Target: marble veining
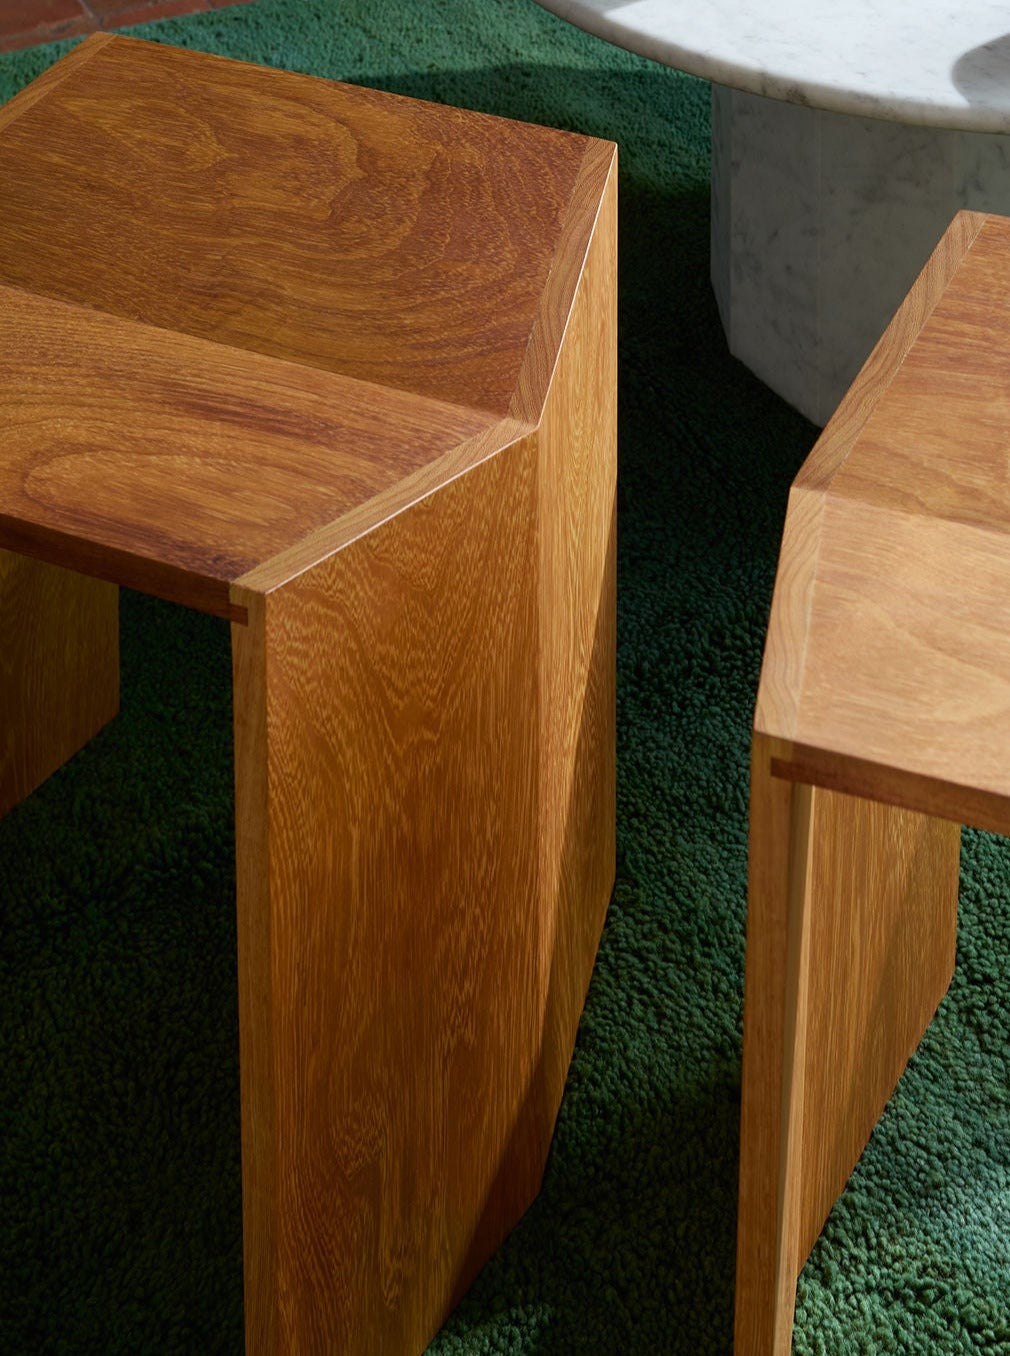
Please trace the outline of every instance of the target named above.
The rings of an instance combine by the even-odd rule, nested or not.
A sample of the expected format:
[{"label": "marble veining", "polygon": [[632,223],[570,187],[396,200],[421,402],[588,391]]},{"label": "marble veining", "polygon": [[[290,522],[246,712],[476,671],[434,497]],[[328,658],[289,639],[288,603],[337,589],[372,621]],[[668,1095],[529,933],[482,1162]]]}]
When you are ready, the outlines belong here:
[{"label": "marble veining", "polygon": [[953,215],[960,208],[1010,213],[1010,0],[825,0],[538,0],[545,8],[611,42],[712,81],[711,278],[730,350],[772,388],[819,425],[829,418]]},{"label": "marble veining", "polygon": [[818,425],[828,420],[955,212],[961,208],[1010,213],[1010,136],[910,126],[792,106],[716,85],[713,89],[713,163],[721,167],[712,180],[712,277],[730,350],[765,382]]},{"label": "marble veining", "polygon": [[665,64],[750,93],[835,112],[917,125],[989,132],[1010,132],[1010,4],[1003,0],[786,0],[559,0],[538,0],[545,8],[603,38]]}]

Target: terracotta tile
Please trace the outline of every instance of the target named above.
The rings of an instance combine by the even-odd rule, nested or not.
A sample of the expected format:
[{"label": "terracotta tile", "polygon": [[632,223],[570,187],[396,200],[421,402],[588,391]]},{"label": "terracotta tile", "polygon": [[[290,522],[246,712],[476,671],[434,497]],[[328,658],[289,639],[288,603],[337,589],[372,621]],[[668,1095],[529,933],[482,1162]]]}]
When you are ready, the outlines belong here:
[{"label": "terracotta tile", "polygon": [[89,18],[82,19],[68,22],[27,32],[12,33],[0,31],[0,52],[8,52],[64,38],[82,36],[96,30],[95,22]]},{"label": "terracotta tile", "polygon": [[6,34],[29,33],[69,21],[78,20],[86,14],[79,0],[0,0],[0,31]]},{"label": "terracotta tile", "polygon": [[78,0],[30,0],[26,3],[15,0],[0,0],[0,50],[9,51],[31,46],[61,38],[80,36],[95,30],[98,25]]},{"label": "terracotta tile", "polygon": [[101,28],[109,29],[128,26],[161,18],[177,17],[214,8],[222,8],[241,0],[0,0],[0,51],[10,51],[65,37],[77,37]]},{"label": "terracotta tile", "polygon": [[156,0],[85,0],[89,9],[102,26],[109,27],[109,20],[114,18],[118,20],[118,16],[123,13],[145,11],[156,7]]},{"label": "terracotta tile", "polygon": [[178,17],[208,9],[207,0],[150,0],[146,3],[139,3],[135,0],[87,0],[100,18],[103,29],[126,27],[159,19]]}]

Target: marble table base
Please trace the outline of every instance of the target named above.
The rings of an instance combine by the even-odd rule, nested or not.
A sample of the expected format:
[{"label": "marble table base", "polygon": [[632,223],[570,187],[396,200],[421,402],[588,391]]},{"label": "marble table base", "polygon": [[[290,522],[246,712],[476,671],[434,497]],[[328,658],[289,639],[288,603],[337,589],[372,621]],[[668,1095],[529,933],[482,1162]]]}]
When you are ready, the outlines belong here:
[{"label": "marble table base", "polygon": [[768,385],[818,425],[826,423],[955,212],[963,207],[1010,215],[1010,135],[905,125],[829,112],[712,85],[712,282],[731,351]]}]

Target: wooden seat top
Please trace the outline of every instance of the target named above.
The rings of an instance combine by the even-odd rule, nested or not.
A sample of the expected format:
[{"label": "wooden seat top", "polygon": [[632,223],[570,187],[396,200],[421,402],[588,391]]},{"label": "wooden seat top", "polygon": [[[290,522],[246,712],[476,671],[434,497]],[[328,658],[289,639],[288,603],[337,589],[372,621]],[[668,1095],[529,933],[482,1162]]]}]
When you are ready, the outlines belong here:
[{"label": "wooden seat top", "polygon": [[260,582],[305,565],[536,426],[615,149],[612,143],[118,36],[88,39],[0,110],[0,544],[228,616],[228,586],[255,571]]},{"label": "wooden seat top", "polygon": [[791,492],[755,719],[755,729],[780,741],[779,773],[1010,833],[1010,220],[989,215],[961,212],[950,228],[796,479]]}]

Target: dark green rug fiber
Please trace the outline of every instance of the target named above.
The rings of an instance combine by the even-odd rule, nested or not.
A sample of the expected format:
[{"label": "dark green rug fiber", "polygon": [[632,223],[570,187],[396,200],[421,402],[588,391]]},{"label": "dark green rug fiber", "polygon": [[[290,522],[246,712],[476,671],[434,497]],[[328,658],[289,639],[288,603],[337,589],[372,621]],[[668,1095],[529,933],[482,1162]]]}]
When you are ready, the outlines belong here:
[{"label": "dark green rug fiber", "polygon": [[[731,1352],[744,938],[748,734],[787,487],[815,432],[727,355],[708,282],[708,87],[585,37],[526,0],[262,0],[138,30],[159,40],[610,137],[621,143],[618,876],[542,1194],[429,1348],[435,1355],[726,1353]],[[229,643],[226,625],[137,595],[123,595],[123,714],[0,827],[0,1353],[240,1353],[243,1345]],[[801,1353],[1010,1353],[1010,852],[1000,839],[965,833],[958,967],[952,987],[800,1279],[794,1351]],[[6,98],[66,49],[67,44],[0,56],[0,97]]]}]

